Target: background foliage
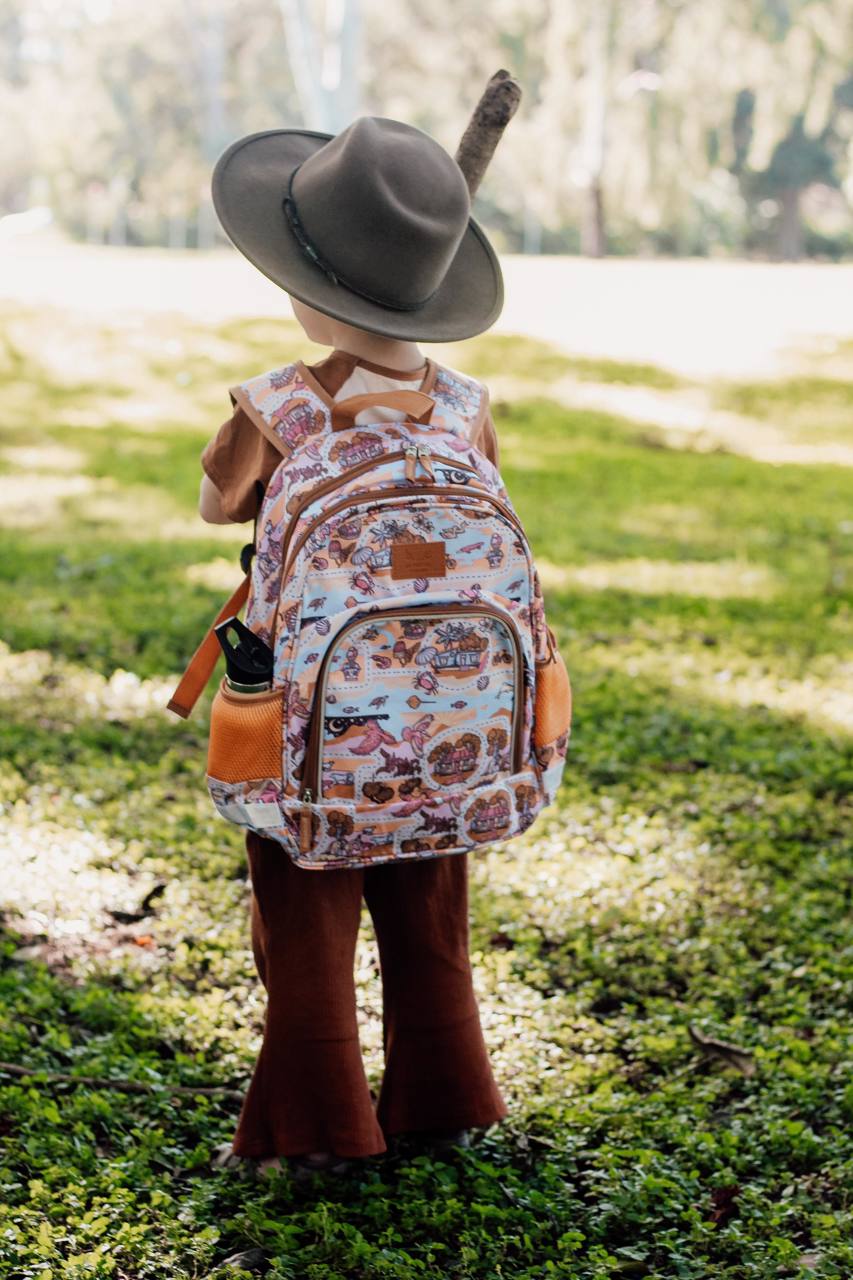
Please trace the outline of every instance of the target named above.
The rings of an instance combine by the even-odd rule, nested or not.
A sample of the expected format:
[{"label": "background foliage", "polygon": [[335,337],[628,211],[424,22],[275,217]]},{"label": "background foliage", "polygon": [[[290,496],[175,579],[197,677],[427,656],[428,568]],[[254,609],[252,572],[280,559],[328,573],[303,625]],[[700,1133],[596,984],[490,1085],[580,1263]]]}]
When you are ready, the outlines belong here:
[{"label": "background foliage", "polygon": [[853,0],[526,0],[398,0],[392,5],[366,0],[147,0],[0,0],[0,108],[5,125],[0,143],[0,211],[45,204],[74,235],[116,243],[211,244],[218,233],[207,195],[211,163],[230,140],[252,130],[301,124],[334,133],[360,112],[398,116],[431,132],[453,151],[481,86],[496,67],[506,65],[522,80],[525,100],[482,189],[479,212],[501,248],[534,252],[803,255],[838,258],[851,252],[851,140],[853,136]]}]

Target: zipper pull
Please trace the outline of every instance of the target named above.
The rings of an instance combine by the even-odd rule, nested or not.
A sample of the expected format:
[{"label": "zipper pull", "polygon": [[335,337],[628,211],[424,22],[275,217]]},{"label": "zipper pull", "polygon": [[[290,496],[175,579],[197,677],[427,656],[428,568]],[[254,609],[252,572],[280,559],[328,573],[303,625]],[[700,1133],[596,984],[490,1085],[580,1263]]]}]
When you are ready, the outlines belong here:
[{"label": "zipper pull", "polygon": [[[300,852],[305,853],[310,852],[313,842],[313,817],[310,807],[305,807],[300,814]],[[310,789],[306,789],[303,793],[302,799],[305,806],[310,806],[312,799],[312,793]]]},{"label": "zipper pull", "polygon": [[435,478],[431,456],[431,451],[430,446],[425,444],[416,446],[416,454],[424,471],[433,483]]},{"label": "zipper pull", "polygon": [[418,446],[414,445],[405,445],[404,452],[406,457],[405,472],[405,477],[407,481],[414,482],[416,478],[416,472],[418,456]]}]

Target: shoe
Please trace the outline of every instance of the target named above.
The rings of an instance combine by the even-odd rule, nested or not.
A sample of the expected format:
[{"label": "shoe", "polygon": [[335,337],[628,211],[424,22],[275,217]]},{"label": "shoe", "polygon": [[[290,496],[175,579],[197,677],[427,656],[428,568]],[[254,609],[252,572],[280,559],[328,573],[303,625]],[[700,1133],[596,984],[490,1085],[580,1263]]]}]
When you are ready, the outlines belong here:
[{"label": "shoe", "polygon": [[338,1174],[345,1171],[350,1166],[350,1161],[330,1153],[310,1153],[305,1155],[286,1157],[273,1156],[262,1158],[237,1156],[233,1151],[230,1143],[225,1143],[217,1147],[212,1162],[212,1167],[220,1169],[237,1169],[254,1174],[256,1177],[267,1178],[282,1170],[285,1160],[295,1181],[308,1180],[318,1173],[327,1172]]},{"label": "shoe", "polygon": [[221,1169],[244,1169],[248,1167],[248,1161],[234,1153],[230,1141],[216,1146],[210,1167]]},{"label": "shoe", "polygon": [[322,1152],[286,1157],[291,1173],[296,1181],[304,1181],[309,1180],[319,1173],[341,1174],[350,1168],[351,1161],[329,1152]]},{"label": "shoe", "polygon": [[457,1148],[468,1149],[471,1145],[471,1135],[469,1129],[449,1130],[427,1130],[413,1135],[422,1145],[435,1152],[449,1151]]}]

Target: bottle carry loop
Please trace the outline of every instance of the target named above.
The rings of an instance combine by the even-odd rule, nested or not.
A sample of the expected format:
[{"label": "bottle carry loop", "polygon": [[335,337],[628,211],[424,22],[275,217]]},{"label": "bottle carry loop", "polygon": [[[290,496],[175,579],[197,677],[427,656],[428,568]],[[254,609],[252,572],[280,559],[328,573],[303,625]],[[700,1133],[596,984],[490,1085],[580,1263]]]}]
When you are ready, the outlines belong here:
[{"label": "bottle carry loop", "polygon": [[251,576],[247,573],[239,585],[220,610],[197,649],[192,656],[167,706],[168,710],[183,718],[188,718],[199,697],[210,679],[221,652],[220,644],[215,631],[216,627],[239,612],[248,599]]}]

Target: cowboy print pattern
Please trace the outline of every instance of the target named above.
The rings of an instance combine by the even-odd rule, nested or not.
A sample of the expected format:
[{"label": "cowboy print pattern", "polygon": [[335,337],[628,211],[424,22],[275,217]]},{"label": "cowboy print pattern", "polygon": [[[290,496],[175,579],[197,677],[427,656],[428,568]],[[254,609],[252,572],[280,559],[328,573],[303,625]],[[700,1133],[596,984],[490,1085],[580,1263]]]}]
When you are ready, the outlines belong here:
[{"label": "cowboy print pattern", "polygon": [[[437,856],[509,837],[528,827],[559,785],[568,738],[533,751],[534,671],[549,652],[541,593],[526,538],[495,467],[470,444],[469,434],[482,408],[483,387],[453,371],[439,369],[429,390],[437,403],[429,428],[409,422],[383,422],[333,433],[328,408],[292,365],[243,384],[231,393],[278,441],[283,459],[267,490],[259,517],[247,624],[275,650],[274,687],[281,689],[284,704],[281,777],[234,784],[208,778],[211,794],[222,815],[279,841],[300,866],[358,866],[399,858]],[[423,578],[393,575],[394,549],[441,543],[443,573]],[[306,848],[306,816],[312,837]]]},{"label": "cowboy print pattern", "polygon": [[[282,595],[283,624],[275,650],[289,694],[289,732],[284,746],[288,775],[300,778],[314,688],[329,636],[333,637],[354,617],[368,609],[374,613],[397,606],[426,609],[439,594],[448,617],[466,607],[489,607],[506,616],[518,634],[523,657],[529,668],[535,658],[530,633],[531,604],[534,598],[529,560],[513,526],[507,526],[502,516],[481,508],[475,499],[430,498],[381,502],[355,517],[348,512],[326,523],[318,533],[316,550],[307,541]],[[446,573],[443,578],[394,581],[390,575],[391,547],[409,541],[442,541],[446,549]],[[342,540],[341,523],[345,519],[350,526],[352,549],[340,566],[330,559],[324,548]],[[419,692],[425,696],[438,677],[427,667],[420,672]],[[387,670],[379,661],[370,672],[370,678],[381,684]],[[529,729],[530,709],[520,691],[525,726]]]},{"label": "cowboy print pattern", "polygon": [[[248,625],[270,641],[279,604],[283,529],[287,527],[287,559],[300,549],[304,539],[308,539],[308,549],[317,559],[317,572],[329,567],[320,563],[324,558],[338,567],[346,564],[356,571],[365,566],[358,559],[370,560],[370,552],[353,545],[363,526],[354,507],[362,493],[376,497],[384,490],[397,490],[403,504],[411,501],[412,486],[405,480],[405,461],[401,456],[406,446],[424,442],[424,433],[388,425],[374,431],[352,430],[310,447],[318,462],[318,480],[312,485],[298,486],[295,492],[272,489],[261,513],[254,588]],[[457,437],[433,434],[431,444],[434,482],[456,489],[494,493],[490,480],[468,460],[477,452],[469,446],[462,451]],[[372,447],[377,439],[382,446],[368,472],[362,471],[363,461],[352,467],[352,477],[345,470],[335,482],[335,450],[343,458],[354,440],[354,456],[364,458],[366,440]],[[335,488],[310,502],[312,488],[324,488],[332,476]],[[423,531],[411,533],[411,540],[425,540]],[[483,473],[491,465],[480,455]],[[422,482],[431,478],[422,474]]]},{"label": "cowboy print pattern", "polygon": [[[554,794],[544,790],[535,769],[529,767],[509,777],[471,789],[463,786],[426,796],[413,793],[407,805],[405,788],[400,803],[387,805],[369,799],[361,804],[340,800],[295,807],[283,794],[280,780],[268,779],[249,784],[228,784],[209,779],[209,791],[220,814],[238,826],[255,829],[250,811],[258,804],[278,813],[278,827],[262,826],[260,833],[282,844],[296,863],[307,869],[334,869],[464,852],[520,834],[530,826]],[[300,819],[306,808],[311,812],[313,843],[309,853],[299,853]]]},{"label": "cowboy print pattern", "polygon": [[[328,651],[325,674],[316,696],[322,701],[323,733],[318,735],[318,776],[321,798],[368,799],[381,803],[395,802],[394,815],[407,816],[442,788],[477,785],[511,773],[515,725],[524,708],[516,703],[517,693],[522,694],[519,644],[508,621],[490,614],[462,610],[445,616],[423,617],[418,609],[405,616],[378,613],[348,629]],[[376,675],[381,676],[381,692],[377,692]]]}]

